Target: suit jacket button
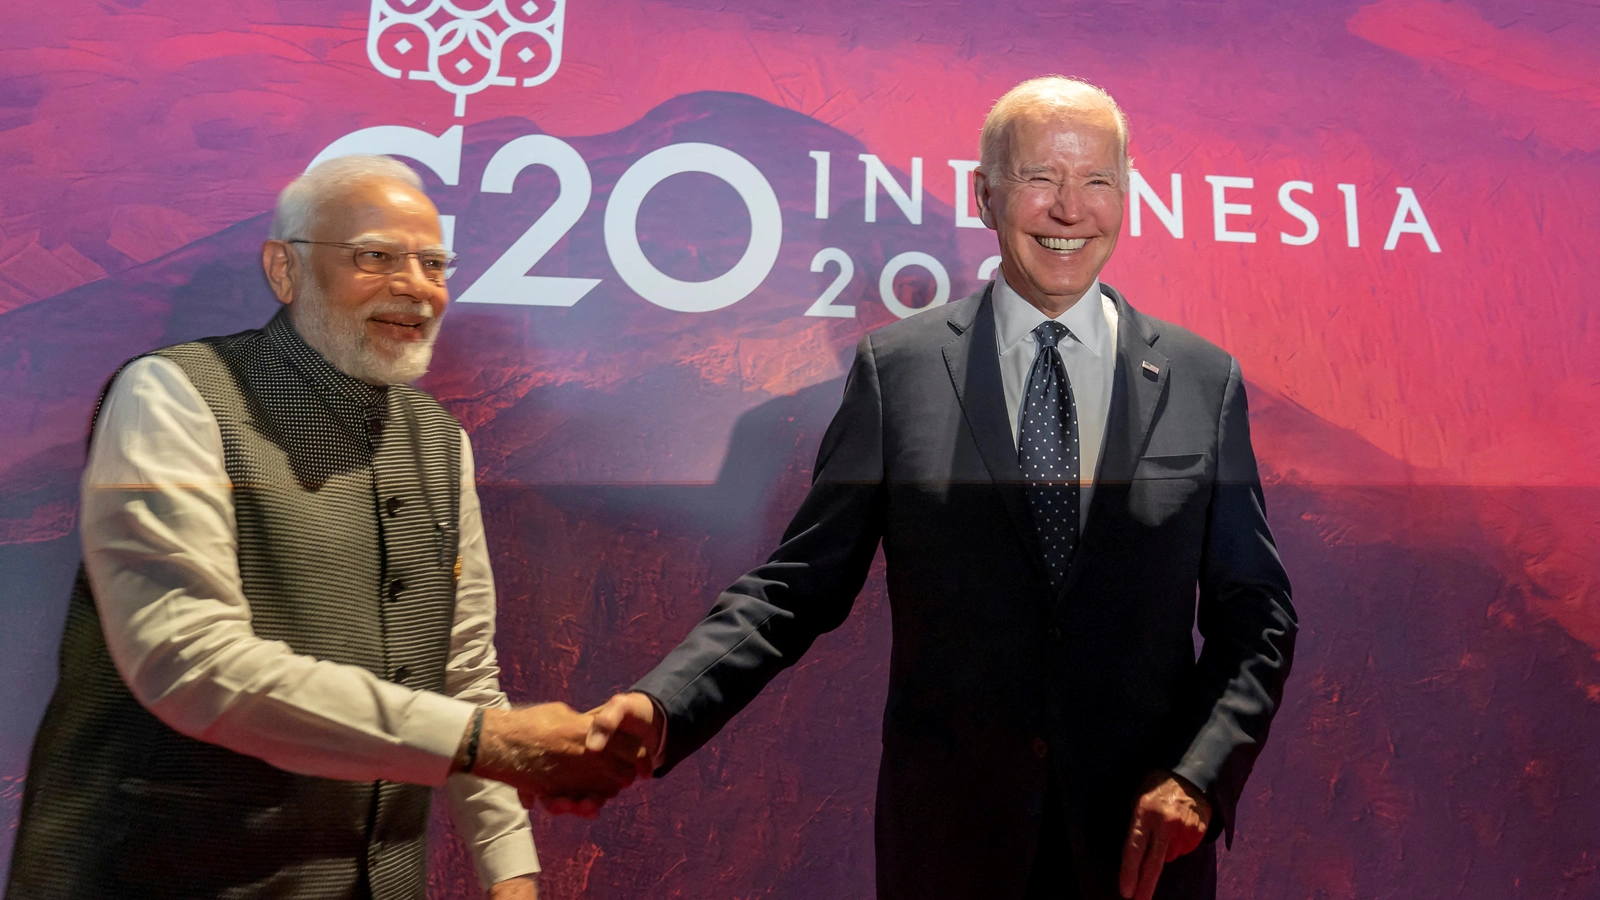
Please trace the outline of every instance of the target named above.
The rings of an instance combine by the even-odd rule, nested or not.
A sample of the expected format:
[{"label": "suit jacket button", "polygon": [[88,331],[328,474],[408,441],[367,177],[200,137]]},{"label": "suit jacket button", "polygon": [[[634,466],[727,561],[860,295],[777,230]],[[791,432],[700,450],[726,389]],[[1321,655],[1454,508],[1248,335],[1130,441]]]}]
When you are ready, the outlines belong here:
[{"label": "suit jacket button", "polygon": [[1035,754],[1040,760],[1046,758],[1048,754],[1048,744],[1044,738],[1040,737],[1033,740],[1032,747]]},{"label": "suit jacket button", "polygon": [[1063,633],[1061,627],[1054,625],[1050,625],[1046,630],[1045,636],[1048,643],[1053,644],[1059,644],[1063,638]]},{"label": "suit jacket button", "polygon": [[401,579],[396,579],[391,582],[388,587],[388,597],[391,602],[398,601],[400,594],[405,588],[405,583]]},{"label": "suit jacket button", "polygon": [[385,504],[385,509],[389,518],[394,518],[405,503],[404,499],[397,496],[393,496],[388,498]]},{"label": "suit jacket button", "polygon": [[390,680],[397,684],[404,684],[408,678],[410,673],[407,666],[402,665],[394,670]]}]

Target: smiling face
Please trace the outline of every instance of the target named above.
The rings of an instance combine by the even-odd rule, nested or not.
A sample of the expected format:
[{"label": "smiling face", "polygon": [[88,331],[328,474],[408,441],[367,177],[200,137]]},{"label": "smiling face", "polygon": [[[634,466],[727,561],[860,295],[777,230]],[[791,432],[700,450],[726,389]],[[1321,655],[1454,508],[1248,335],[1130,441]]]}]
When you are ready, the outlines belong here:
[{"label": "smiling face", "polygon": [[1121,176],[1124,151],[1114,111],[1100,104],[1087,104],[1079,108],[1041,107],[1018,113],[1006,127],[1009,150],[999,171],[975,171],[975,191],[984,223],[998,233],[1002,270],[1008,286],[1052,318],[1070,308],[1092,285],[1113,252],[1122,224],[1125,195]]},{"label": "smiling face", "polygon": [[[287,245],[281,241],[268,241],[262,253],[268,277],[281,301],[288,304],[297,332],[336,368],[371,384],[409,383],[426,372],[441,318],[450,300],[444,282],[432,280],[419,260],[409,257],[395,273],[368,272],[357,266],[353,248],[317,243]],[[293,236],[309,241],[389,244],[403,251],[443,250],[437,210],[422,192],[394,178],[369,178],[319,202],[309,234]]]}]

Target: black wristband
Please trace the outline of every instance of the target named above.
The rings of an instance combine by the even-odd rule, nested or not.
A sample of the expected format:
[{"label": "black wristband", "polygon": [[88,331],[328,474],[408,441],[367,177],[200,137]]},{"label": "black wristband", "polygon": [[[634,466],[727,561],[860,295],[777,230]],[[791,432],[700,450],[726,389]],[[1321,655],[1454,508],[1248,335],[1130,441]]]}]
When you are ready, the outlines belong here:
[{"label": "black wristband", "polygon": [[474,768],[479,749],[485,712],[484,708],[480,707],[475,709],[471,732],[466,745],[465,756],[462,768],[463,773],[471,774]]}]

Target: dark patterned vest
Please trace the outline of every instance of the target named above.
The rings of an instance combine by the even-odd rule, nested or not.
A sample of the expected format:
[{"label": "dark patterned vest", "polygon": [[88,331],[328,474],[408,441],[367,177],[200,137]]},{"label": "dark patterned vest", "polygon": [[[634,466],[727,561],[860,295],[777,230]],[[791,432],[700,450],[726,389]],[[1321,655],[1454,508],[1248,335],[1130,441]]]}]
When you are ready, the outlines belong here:
[{"label": "dark patterned vest", "polygon": [[[461,426],[434,399],[409,387],[374,388],[338,372],[302,341],[282,312],[263,329],[156,350],[181,368],[213,411],[220,427],[236,512],[239,561],[255,633],[307,655],[367,669],[381,678],[424,690],[442,691],[457,587]],[[293,774],[246,755],[180,735],[145,710],[130,693],[110,661],[88,582],[81,569],[70,603],[60,656],[60,678],[33,747],[7,893],[9,900],[44,898],[424,898],[429,788],[395,783],[354,783]]]}]

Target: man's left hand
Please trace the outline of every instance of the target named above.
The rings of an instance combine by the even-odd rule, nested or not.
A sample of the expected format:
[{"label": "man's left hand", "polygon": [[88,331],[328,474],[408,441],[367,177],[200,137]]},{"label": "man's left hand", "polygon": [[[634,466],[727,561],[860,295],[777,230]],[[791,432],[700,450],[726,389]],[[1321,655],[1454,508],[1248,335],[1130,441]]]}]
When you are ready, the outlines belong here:
[{"label": "man's left hand", "polygon": [[530,875],[511,878],[498,882],[491,887],[487,894],[488,900],[537,900],[537,882],[535,877]]},{"label": "man's left hand", "polygon": [[1196,849],[1205,837],[1211,817],[1211,807],[1203,794],[1187,782],[1168,772],[1156,772],[1147,777],[1135,806],[1128,836],[1123,851],[1119,885],[1122,897],[1132,900],[1151,900],[1164,865]]}]

